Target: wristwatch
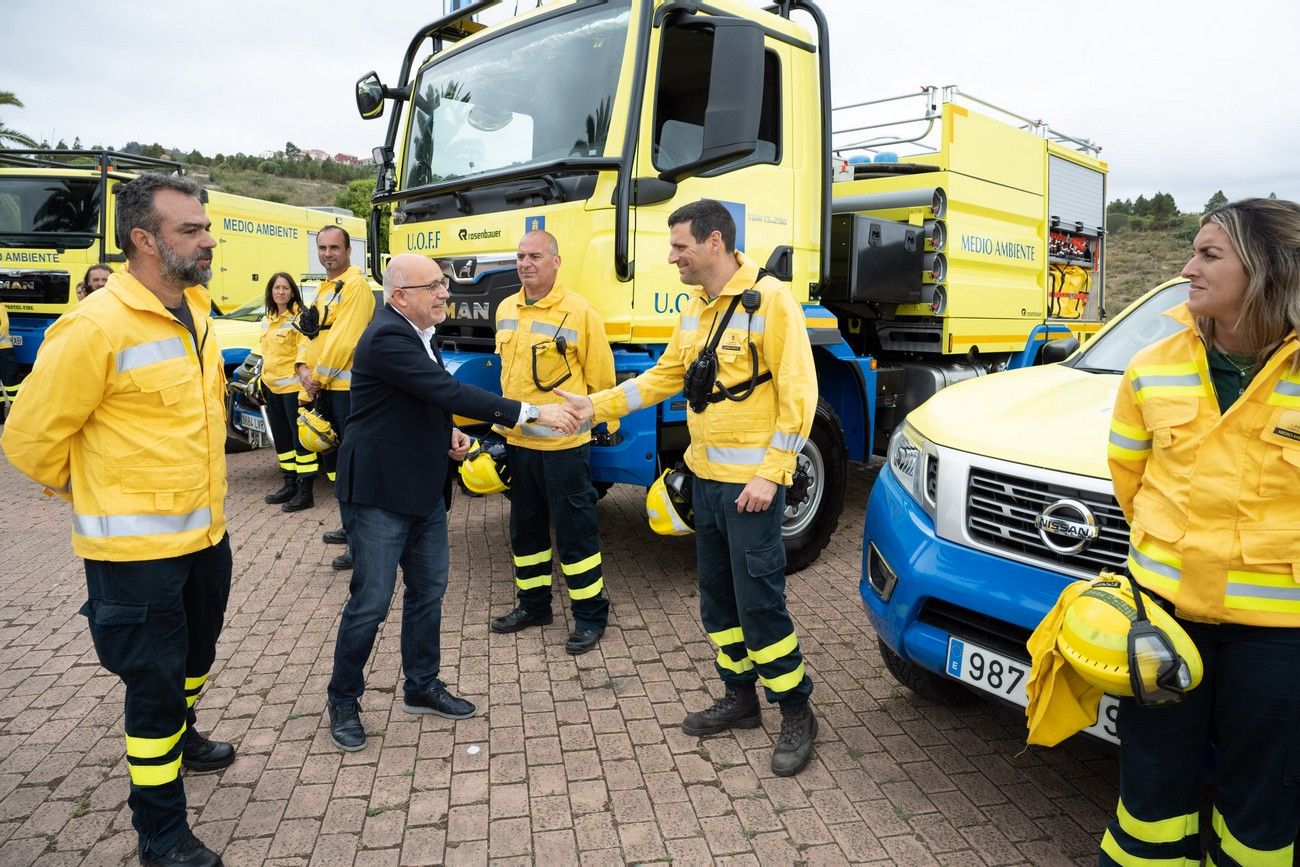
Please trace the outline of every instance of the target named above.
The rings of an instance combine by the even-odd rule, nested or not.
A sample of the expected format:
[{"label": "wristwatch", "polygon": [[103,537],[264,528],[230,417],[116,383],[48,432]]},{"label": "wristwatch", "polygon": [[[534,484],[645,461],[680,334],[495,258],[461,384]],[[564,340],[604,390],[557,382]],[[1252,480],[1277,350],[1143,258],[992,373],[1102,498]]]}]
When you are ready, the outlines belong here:
[{"label": "wristwatch", "polygon": [[524,402],[524,414],[523,419],[525,423],[534,423],[540,418],[540,407],[530,403]]}]

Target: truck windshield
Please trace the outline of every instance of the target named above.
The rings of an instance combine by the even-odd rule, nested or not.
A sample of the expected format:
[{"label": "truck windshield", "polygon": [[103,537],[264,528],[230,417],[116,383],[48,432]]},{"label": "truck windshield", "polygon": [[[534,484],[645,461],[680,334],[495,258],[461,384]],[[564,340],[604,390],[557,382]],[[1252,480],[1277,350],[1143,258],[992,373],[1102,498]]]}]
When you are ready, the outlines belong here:
[{"label": "truck windshield", "polygon": [[101,202],[99,180],[88,178],[0,177],[0,247],[57,248],[86,249],[94,243],[98,232]]},{"label": "truck windshield", "polygon": [[1147,299],[1144,303],[1129,312],[1111,328],[1093,342],[1080,354],[1065,363],[1080,370],[1099,373],[1123,373],[1136,353],[1141,349],[1179,330],[1182,326],[1164,315],[1165,311],[1187,300],[1188,283],[1183,281],[1171,285]]},{"label": "truck windshield", "polygon": [[411,118],[405,152],[404,186],[408,188],[495,170],[566,158],[603,156],[622,62],[629,18],[628,2],[616,2],[543,20],[465,48],[425,68],[416,80]]}]

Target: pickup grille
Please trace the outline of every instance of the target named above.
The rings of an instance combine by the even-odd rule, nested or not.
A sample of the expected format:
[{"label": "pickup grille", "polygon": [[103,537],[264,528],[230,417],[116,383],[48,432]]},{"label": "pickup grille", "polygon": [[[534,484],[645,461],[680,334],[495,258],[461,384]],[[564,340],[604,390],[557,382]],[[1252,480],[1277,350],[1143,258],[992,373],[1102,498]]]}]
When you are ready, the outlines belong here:
[{"label": "pickup grille", "polygon": [[[1114,497],[1070,487],[1020,479],[1009,475],[974,468],[970,471],[966,507],[966,529],[971,538],[989,547],[1019,555],[1047,566],[1084,575],[1094,575],[1101,570],[1122,571],[1126,564],[1129,534],[1129,527]],[[1061,499],[1073,499],[1085,504],[1095,517],[1101,535],[1079,552],[1072,554],[1058,554],[1044,543],[1035,525],[1035,519],[1048,506]]]}]

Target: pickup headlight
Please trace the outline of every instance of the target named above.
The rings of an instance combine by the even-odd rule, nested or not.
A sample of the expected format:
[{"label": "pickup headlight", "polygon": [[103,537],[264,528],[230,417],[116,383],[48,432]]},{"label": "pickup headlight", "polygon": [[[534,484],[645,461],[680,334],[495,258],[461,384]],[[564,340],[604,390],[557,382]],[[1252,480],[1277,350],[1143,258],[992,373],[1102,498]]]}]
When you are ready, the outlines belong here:
[{"label": "pickup headlight", "polygon": [[889,470],[903,487],[931,518],[935,517],[937,509],[938,455],[936,446],[905,421],[895,431],[891,438],[887,452],[887,462]]}]

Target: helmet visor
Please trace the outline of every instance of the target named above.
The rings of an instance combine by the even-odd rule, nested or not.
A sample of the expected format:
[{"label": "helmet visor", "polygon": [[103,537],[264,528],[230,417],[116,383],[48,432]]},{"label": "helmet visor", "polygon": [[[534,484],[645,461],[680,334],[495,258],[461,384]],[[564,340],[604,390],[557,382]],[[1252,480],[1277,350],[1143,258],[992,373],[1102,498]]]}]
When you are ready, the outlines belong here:
[{"label": "helmet visor", "polygon": [[1179,656],[1167,635],[1147,620],[1138,620],[1133,623],[1128,635],[1128,663],[1131,683],[1135,700],[1144,705],[1157,705],[1180,702],[1191,683],[1190,670],[1185,660]]}]

